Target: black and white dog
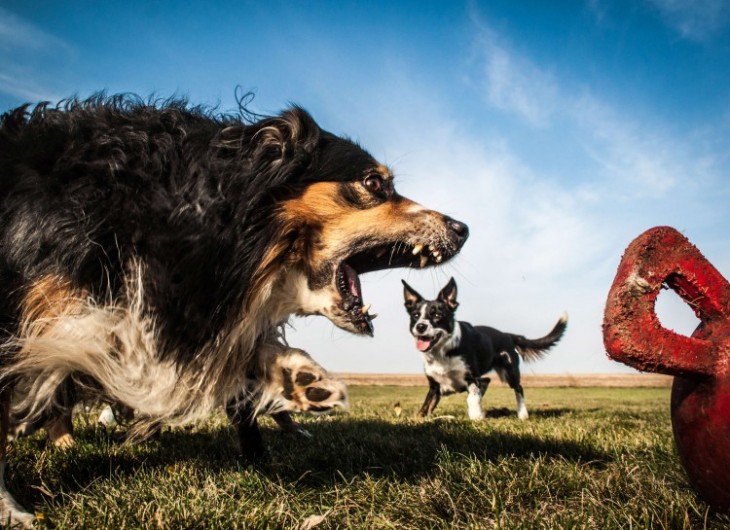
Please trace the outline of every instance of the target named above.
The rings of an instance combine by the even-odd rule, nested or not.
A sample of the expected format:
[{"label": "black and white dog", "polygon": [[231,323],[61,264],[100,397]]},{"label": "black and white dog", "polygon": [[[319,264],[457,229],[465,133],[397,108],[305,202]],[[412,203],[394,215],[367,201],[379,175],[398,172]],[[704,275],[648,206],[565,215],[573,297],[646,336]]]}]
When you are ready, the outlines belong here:
[{"label": "black and white dog", "polygon": [[532,340],[520,335],[505,333],[487,326],[475,326],[455,319],[457,287],[452,277],[434,301],[427,301],[403,280],[405,307],[410,316],[410,331],[416,340],[416,346],[423,354],[425,372],[429,383],[429,391],[418,415],[425,417],[435,409],[442,395],[447,395],[457,392],[468,392],[467,402],[469,419],[476,420],[483,419],[481,401],[490,381],[486,374],[492,370],[515,391],[518,418],[522,420],[529,418],[525,404],[523,389],[520,383],[519,358],[530,361],[542,358],[548,350],[560,340],[567,326],[567,314],[563,314],[549,334],[541,338]]}]

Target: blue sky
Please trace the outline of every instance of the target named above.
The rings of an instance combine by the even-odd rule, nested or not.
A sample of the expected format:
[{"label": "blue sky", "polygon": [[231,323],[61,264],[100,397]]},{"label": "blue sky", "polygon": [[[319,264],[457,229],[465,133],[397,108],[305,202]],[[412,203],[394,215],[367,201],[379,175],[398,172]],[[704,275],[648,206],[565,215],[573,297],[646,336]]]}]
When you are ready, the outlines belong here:
[{"label": "blue sky", "polygon": [[[567,335],[545,360],[523,367],[525,373],[578,373],[624,371],[628,369],[605,358],[600,328],[605,297],[624,249],[634,237],[651,226],[668,224],[682,231],[726,276],[730,270],[729,222],[730,218],[730,4],[722,0],[383,2],[35,2],[3,0],[0,4],[0,113],[24,102],[86,96],[98,91],[187,96],[193,102],[234,110],[236,86],[257,92],[251,109],[273,114],[293,102],[305,106],[326,129],[352,137],[395,170],[400,193],[469,223],[472,235],[459,258],[442,268],[425,271],[400,270],[370,274],[362,279],[365,298],[379,315],[374,339],[349,336],[321,318],[293,319],[288,338],[333,371],[421,372],[421,360],[407,329],[400,278],[431,298],[453,274],[460,288],[460,318],[537,338],[548,331],[564,309],[571,315]],[[670,293],[660,295],[659,317],[667,326],[689,334],[696,323],[691,312]]]}]

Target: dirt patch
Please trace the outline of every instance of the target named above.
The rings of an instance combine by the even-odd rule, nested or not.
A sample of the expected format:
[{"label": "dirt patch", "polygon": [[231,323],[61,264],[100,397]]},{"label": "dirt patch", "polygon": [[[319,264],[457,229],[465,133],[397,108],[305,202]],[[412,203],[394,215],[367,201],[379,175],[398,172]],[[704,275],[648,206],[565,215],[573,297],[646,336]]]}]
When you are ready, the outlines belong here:
[{"label": "dirt patch", "polygon": [[[527,374],[522,376],[523,387],[623,387],[627,388],[648,387],[660,388],[665,387],[670,387],[673,377],[664,375],[648,373],[644,374],[545,374],[541,375]],[[348,385],[380,385],[419,386],[428,384],[424,374],[378,374],[356,373],[341,373],[336,375]],[[491,379],[491,385],[499,386],[504,385],[495,374]]]}]

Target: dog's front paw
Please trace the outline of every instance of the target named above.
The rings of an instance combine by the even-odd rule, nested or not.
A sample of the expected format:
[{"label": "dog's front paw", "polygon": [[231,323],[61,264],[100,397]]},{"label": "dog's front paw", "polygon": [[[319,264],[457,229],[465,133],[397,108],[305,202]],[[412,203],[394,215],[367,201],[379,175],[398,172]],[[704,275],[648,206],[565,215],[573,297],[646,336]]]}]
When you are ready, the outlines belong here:
[{"label": "dog's front paw", "polygon": [[267,387],[267,394],[276,396],[276,400],[284,410],[319,413],[332,411],[337,408],[347,408],[348,404],[347,389],[345,384],[332,376],[323,368],[313,361],[306,352],[296,349],[289,349],[275,357],[271,383]]}]

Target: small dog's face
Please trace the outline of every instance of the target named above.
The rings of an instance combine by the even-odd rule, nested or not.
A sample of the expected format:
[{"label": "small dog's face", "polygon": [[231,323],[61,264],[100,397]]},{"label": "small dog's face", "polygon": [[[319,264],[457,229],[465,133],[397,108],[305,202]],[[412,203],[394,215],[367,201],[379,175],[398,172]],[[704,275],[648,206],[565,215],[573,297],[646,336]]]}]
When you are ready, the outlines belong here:
[{"label": "small dog's face", "polygon": [[458,306],[456,299],[457,291],[455,280],[452,278],[441,291],[436,300],[430,301],[426,300],[403,280],[404,290],[405,307],[410,316],[410,332],[416,340],[416,347],[422,352],[428,352],[439,348],[447,342],[453,332],[455,324],[455,311]]},{"label": "small dog's face", "polygon": [[345,180],[316,182],[307,186],[301,195],[282,203],[281,212],[282,223],[290,228],[295,241],[288,254],[291,269],[298,273],[291,282],[295,284],[298,314],[323,314],[340,328],[356,333],[373,335],[372,318],[363,297],[359,275],[376,270],[399,267],[420,268],[445,262],[457,254],[468,236],[466,225],[403,197],[396,192],[391,171],[351,142],[333,137],[328,148],[338,150],[332,157],[342,157],[350,162],[338,169],[347,175]]}]

